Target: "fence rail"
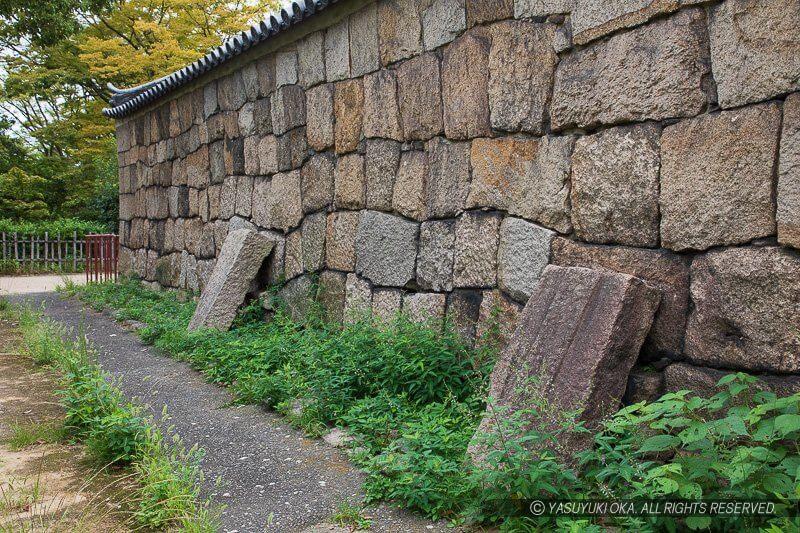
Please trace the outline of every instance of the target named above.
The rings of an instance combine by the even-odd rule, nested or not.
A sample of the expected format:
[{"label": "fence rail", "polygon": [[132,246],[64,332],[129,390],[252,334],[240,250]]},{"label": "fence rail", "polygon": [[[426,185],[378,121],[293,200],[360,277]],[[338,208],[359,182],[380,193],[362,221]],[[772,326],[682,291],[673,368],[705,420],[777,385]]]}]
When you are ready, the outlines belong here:
[{"label": "fence rail", "polygon": [[92,282],[116,280],[118,275],[117,265],[118,261],[119,245],[119,239],[118,235],[112,234],[90,234],[86,236],[86,253],[85,270],[87,282]]},{"label": "fence rail", "polygon": [[2,251],[3,270],[16,270],[31,271],[46,270],[78,272],[85,268],[85,243],[83,237],[79,238],[76,231],[72,235],[64,237],[60,234],[52,236],[47,232],[42,235],[24,235],[16,233],[0,232],[0,243]]}]

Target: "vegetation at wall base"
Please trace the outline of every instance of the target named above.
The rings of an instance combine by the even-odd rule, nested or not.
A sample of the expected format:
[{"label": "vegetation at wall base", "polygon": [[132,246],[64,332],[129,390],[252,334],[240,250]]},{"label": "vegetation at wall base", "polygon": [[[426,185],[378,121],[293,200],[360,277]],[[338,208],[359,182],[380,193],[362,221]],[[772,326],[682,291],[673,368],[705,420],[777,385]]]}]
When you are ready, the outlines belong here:
[{"label": "vegetation at wall base", "polygon": [[[140,527],[155,530],[178,529],[182,531],[209,533],[217,530],[217,510],[199,496],[202,473],[198,466],[202,451],[195,447],[187,449],[177,436],[160,431],[143,407],[126,400],[112,379],[94,361],[96,356],[81,334],[76,341],[71,341],[67,331],[57,323],[44,319],[31,309],[4,305],[0,312],[18,322],[23,336],[23,352],[37,364],[53,366],[61,375],[61,389],[58,393],[66,410],[66,419],[63,426],[56,429],[60,438],[67,437],[84,443],[91,456],[101,466],[129,468],[138,484],[134,517]],[[17,431],[20,443],[42,435],[29,435],[30,431]]]},{"label": "vegetation at wall base", "polygon": [[315,312],[303,323],[292,322],[280,309],[268,323],[257,318],[258,305],[248,307],[229,332],[205,331],[189,334],[186,329],[195,305],[175,293],[146,290],[136,281],[66,288],[94,307],[117,309],[117,317],[147,324],[139,332],[144,340],[201,370],[210,381],[229,386],[240,402],[259,403],[281,411],[313,436],[339,425],[352,434],[351,457],[368,474],[365,485],[368,501],[389,500],[435,519],[444,517],[456,523],[496,524],[506,531],[540,531],[554,528],[588,532],[620,527],[635,531],[713,530],[796,531],[800,525],[797,517],[633,517],[533,517],[524,503],[536,499],[767,499],[797,511],[800,483],[800,393],[783,399],[760,389],[754,377],[734,373],[721,380],[722,392],[706,400],[685,391],[667,394],[657,401],[624,407],[591,433],[594,445],[566,463],[548,450],[563,431],[581,431],[572,414],[564,413],[562,430],[528,427],[521,435],[516,431],[528,415],[551,409],[541,402],[515,414],[498,413],[502,430],[496,435],[477,435],[477,443],[490,451],[478,465],[468,459],[467,449],[484,411],[487,379],[495,348],[488,346],[472,350],[461,343],[451,327],[414,324],[401,315],[387,325],[364,318],[341,326],[328,324]]},{"label": "vegetation at wall base", "polygon": [[8,238],[16,233],[20,236],[35,236],[44,237],[46,232],[51,237],[59,235],[64,239],[71,238],[75,232],[79,238],[91,233],[104,233],[115,230],[116,221],[110,226],[96,221],[84,220],[76,218],[62,218],[34,221],[23,221],[6,218],[0,220],[0,232],[5,232]]}]

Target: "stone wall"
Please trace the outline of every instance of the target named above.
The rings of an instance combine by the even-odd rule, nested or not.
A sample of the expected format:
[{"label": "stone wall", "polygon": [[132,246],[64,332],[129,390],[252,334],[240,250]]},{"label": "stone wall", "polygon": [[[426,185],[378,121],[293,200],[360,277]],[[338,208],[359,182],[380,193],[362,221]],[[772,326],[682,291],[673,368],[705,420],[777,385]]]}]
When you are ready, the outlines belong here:
[{"label": "stone wall", "polygon": [[800,92],[800,40],[800,4],[795,0],[730,1],[582,0],[380,0],[218,78],[201,78],[193,87],[118,123],[122,268],[164,286],[201,290],[225,237],[232,228],[254,226],[278,240],[263,283],[287,282],[281,293],[298,312],[316,275],[322,288],[321,300],[333,318],[364,308],[384,317],[401,308],[416,318],[449,315],[467,339],[483,333],[496,318],[506,335],[547,263],[608,268],[642,277],[663,290],[664,297],[640,361],[666,371],[634,374],[628,396],[708,382],[720,368],[772,374],[769,383],[796,384],[800,360]]}]

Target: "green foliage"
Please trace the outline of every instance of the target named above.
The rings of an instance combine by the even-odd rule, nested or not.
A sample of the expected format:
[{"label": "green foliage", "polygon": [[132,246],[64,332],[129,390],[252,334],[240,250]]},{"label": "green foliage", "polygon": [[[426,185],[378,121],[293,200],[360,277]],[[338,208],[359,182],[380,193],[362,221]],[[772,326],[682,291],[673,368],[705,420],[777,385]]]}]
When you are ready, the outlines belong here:
[{"label": "green foliage", "polygon": [[0,217],[16,220],[24,219],[31,220],[39,220],[47,218],[50,214],[49,208],[45,200],[44,189],[47,183],[45,179],[36,175],[31,175],[14,166],[7,172],[0,174]]},{"label": "green foliage", "polygon": [[[796,530],[800,525],[795,517],[691,518],[628,517],[597,519],[534,517],[526,509],[530,499],[764,498],[796,506],[800,491],[800,394],[783,399],[757,389],[753,377],[733,373],[720,382],[727,390],[707,400],[684,391],[622,409],[590,434],[575,422],[577,413],[564,413],[540,399],[516,413],[491,411],[500,430],[488,435],[474,435],[485,408],[486,376],[494,355],[490,348],[467,349],[447,324],[444,329],[412,323],[401,316],[389,324],[376,324],[365,318],[340,327],[315,318],[298,325],[279,310],[269,324],[262,321],[253,307],[238,318],[232,331],[185,332],[194,304],[180,301],[174,293],[147,291],[134,281],[96,285],[72,289],[96,308],[114,307],[119,317],[145,322],[141,337],[204,372],[210,381],[230,386],[240,402],[263,403],[287,413],[290,420],[316,436],[332,426],[343,426],[354,438],[351,457],[368,473],[364,487],[369,501],[389,500],[432,517],[464,522],[499,525],[505,531],[540,531],[545,530],[596,531],[607,528],[642,531],[705,529],[719,531],[742,529]],[[565,432],[583,432],[594,445],[568,462],[555,452]],[[486,452],[484,460],[476,464],[467,457],[469,443]],[[546,412],[548,424],[531,424],[532,416]]]},{"label": "green foliage", "polygon": [[66,429],[63,425],[57,424],[27,423],[14,423],[10,425],[10,436],[7,441],[12,450],[18,451],[27,447],[40,444],[61,442],[66,439],[67,434]]},{"label": "green foliage", "polygon": [[363,511],[364,510],[346,501],[341,503],[332,517],[332,521],[338,526],[358,530],[368,530],[371,526],[371,520],[365,516]]},{"label": "green foliage", "polygon": [[53,365],[62,374],[60,396],[66,411],[64,427],[73,438],[83,441],[92,456],[103,465],[131,465],[138,481],[136,519],[144,527],[161,529],[174,526],[183,531],[211,532],[216,530],[216,515],[207,502],[200,499],[199,490],[202,474],[198,466],[200,451],[196,448],[186,450],[176,434],[169,440],[141,407],[126,400],[111,378],[94,361],[94,355],[81,333],[76,342],[68,341],[68,332],[54,322],[43,320],[29,309],[5,308],[2,313],[19,320],[26,352],[37,361]]},{"label": "green foliage", "polygon": [[16,232],[20,235],[38,235],[43,236],[46,231],[51,237],[59,234],[64,238],[72,238],[73,232],[77,232],[78,237],[82,237],[89,233],[103,233],[109,229],[100,222],[70,218],[63,218],[44,221],[16,221],[6,218],[0,218],[0,232],[12,233]]}]

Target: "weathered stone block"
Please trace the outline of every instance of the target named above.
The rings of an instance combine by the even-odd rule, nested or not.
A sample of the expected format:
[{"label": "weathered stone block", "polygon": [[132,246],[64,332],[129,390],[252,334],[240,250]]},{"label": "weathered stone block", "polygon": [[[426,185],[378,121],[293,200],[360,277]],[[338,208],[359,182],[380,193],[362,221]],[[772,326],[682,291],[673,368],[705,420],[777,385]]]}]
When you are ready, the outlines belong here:
[{"label": "weathered stone block", "polygon": [[[557,427],[565,413],[581,410],[577,418],[591,430],[606,416],[616,411],[626,387],[628,375],[651,324],[660,296],[657,290],[649,287],[639,279],[623,274],[590,270],[583,268],[548,266],[522,313],[516,333],[496,364],[490,379],[490,396],[494,400],[475,435],[492,434],[499,430],[496,424],[498,410],[503,413],[500,419],[545,400],[551,408],[525,420],[531,424]],[[589,442],[586,434],[563,434],[553,452],[566,459]],[[476,438],[471,445],[470,452],[474,459],[481,460],[486,450],[485,444]]]},{"label": "weathered stone block", "polygon": [[[684,363],[677,363],[667,366],[664,372],[664,392],[677,392],[683,390],[691,391],[695,395],[708,398],[728,389],[727,385],[718,386],[718,381],[731,372],[721,370],[695,366]],[[755,390],[764,390],[773,392],[779,397],[790,396],[800,391],[800,376],[786,376],[762,375],[754,385]]]},{"label": "weathered stone block", "polygon": [[260,93],[258,69],[256,65],[251,63],[244,65],[241,69],[242,79],[245,91],[246,99],[247,101],[251,102],[258,98]]},{"label": "weathered stone block", "polygon": [[300,168],[308,155],[308,150],[306,138],[306,128],[296,128],[283,135],[276,137],[278,169],[281,171],[291,170]]},{"label": "weathered stone block", "polygon": [[421,288],[436,291],[451,291],[453,287],[453,270],[455,239],[455,221],[432,221],[422,223],[420,227],[420,241],[416,267],[417,282]]},{"label": "weathered stone block", "polygon": [[310,272],[314,272],[322,269],[324,264],[326,251],[325,243],[327,220],[326,214],[322,212],[308,215],[304,219],[302,225],[302,248],[304,269]]},{"label": "weathered stone block", "polygon": [[385,211],[391,211],[394,186],[400,160],[400,144],[391,140],[371,139],[366,142],[365,164],[366,184],[366,209]]},{"label": "weathered stone block", "polygon": [[298,226],[302,218],[300,171],[292,171],[292,172],[276,174],[272,179],[270,189],[270,195],[267,199],[267,205],[268,219],[272,228],[278,228],[285,231]]},{"label": "weathered stone block", "polygon": [[315,154],[303,167],[301,173],[302,199],[303,212],[308,213],[319,210],[332,204],[334,196],[334,157],[329,154]]},{"label": "weathered stone block", "polygon": [[260,173],[263,175],[269,175],[277,173],[279,170],[278,151],[278,145],[277,138],[273,135],[268,135],[261,138],[258,144],[258,156]]},{"label": "weathered stone block", "polygon": [[395,183],[392,203],[394,210],[407,217],[420,221],[427,218],[425,193],[428,176],[428,165],[427,156],[424,152],[416,151],[410,151],[402,153]]},{"label": "weathered stone block", "polygon": [[355,267],[355,244],[360,218],[360,212],[346,211],[330,213],[327,218],[326,247],[326,263],[328,268],[345,271],[353,271]]},{"label": "weathered stone block", "polygon": [[185,170],[187,177],[187,184],[192,187],[197,188],[201,188],[206,187],[209,183],[211,178],[209,152],[207,146],[203,146],[202,148],[188,155],[185,161],[186,163]]},{"label": "weathered stone block", "polygon": [[475,211],[470,211],[463,214],[456,224],[456,233],[454,267],[454,286],[466,288],[493,287],[496,283],[498,235],[501,218],[500,214]]},{"label": "weathered stone block", "polygon": [[238,123],[239,131],[241,136],[248,136],[256,134],[256,129],[254,113],[254,102],[248,102],[238,111]]},{"label": "weathered stone block", "polygon": [[372,298],[371,287],[368,281],[361,278],[355,274],[347,274],[346,283],[344,314],[344,320],[347,322],[358,320],[371,311],[371,302]]},{"label": "weathered stone block", "polygon": [[478,290],[456,290],[448,294],[447,299],[447,315],[457,333],[468,346],[473,346],[475,343],[482,299],[482,293]]},{"label": "weathered stone block", "polygon": [[466,16],[464,0],[432,0],[429,7],[422,12],[423,39],[425,50],[432,50],[452,41],[466,28]]},{"label": "weathered stone block", "polygon": [[299,322],[303,321],[309,312],[313,301],[313,282],[309,276],[305,275],[296,278],[290,281],[279,291],[278,296],[284,306],[292,319]]},{"label": "weathered stone block", "polygon": [[251,216],[252,209],[253,187],[253,178],[249,176],[239,176],[236,181],[236,189],[235,214],[247,218]]},{"label": "weathered stone block", "polygon": [[336,81],[343,80],[350,77],[349,23],[348,19],[344,19],[327,29],[325,35],[325,54],[326,76],[328,81]]},{"label": "weathered stone block", "polygon": [[465,206],[470,187],[470,144],[465,142],[453,143],[438,137],[429,141],[426,145],[426,150],[428,157],[429,173],[426,192],[427,212],[429,217],[439,218],[455,216],[461,212]]},{"label": "weathered stone block", "polygon": [[642,355],[648,360],[655,360],[662,357],[679,358],[682,352],[686,321],[689,309],[689,269],[685,261],[679,256],[664,250],[652,250],[615,246],[589,245],[558,237],[552,244],[552,263],[561,266],[570,266],[613,270],[640,278],[661,291],[662,298],[651,329],[643,346]]},{"label": "weathered stone block", "polygon": [[676,250],[698,249],[703,250],[713,246],[743,243],[775,233],[775,214],[772,196],[773,176],[781,113],[775,104],[767,104],[709,115],[682,122],[664,129],[661,145],[661,186],[660,197],[662,246]]},{"label": "weathered stone block", "polygon": [[318,300],[325,312],[326,319],[335,323],[342,323],[344,315],[344,308],[346,293],[346,283],[347,275],[341,272],[325,271],[319,276],[319,285]]},{"label": "weathered stone block", "polygon": [[442,91],[445,133],[448,138],[454,140],[466,139],[489,135],[491,131],[489,112],[488,91],[489,75],[488,60],[490,45],[490,39],[476,28],[468,32],[448,46],[444,54],[442,65]]},{"label": "weathered stone block", "polygon": [[657,400],[664,392],[664,373],[648,369],[643,369],[634,367],[629,374],[625,393],[622,400],[624,404],[630,405],[644,401],[649,402]]},{"label": "weathered stone block", "polygon": [[244,138],[244,146],[243,150],[245,175],[255,176],[260,174],[260,163],[259,146],[261,139],[260,137],[254,135]]},{"label": "weathered stone block", "polygon": [[[235,215],[236,199],[236,189],[237,179],[235,176],[227,177],[221,187],[220,198],[220,218],[229,219]],[[189,215],[197,215],[194,209],[192,209],[192,203],[197,201],[192,199],[192,190],[190,189],[189,199],[190,206]]]},{"label": "weathered stone block", "polygon": [[311,89],[306,92],[307,123],[307,134],[309,146],[314,150],[320,152],[334,145],[334,108],[333,85],[322,85]]},{"label": "weathered stone block", "polygon": [[711,252],[693,260],[691,272],[691,294],[694,308],[688,320],[685,352],[688,359],[697,364],[724,368],[791,373],[800,372],[800,314],[797,309],[797,303],[800,299],[800,259],[792,252],[773,247],[757,248],[736,248]]},{"label": "weathered stone block", "polygon": [[226,175],[235,175],[244,174],[244,138],[227,138],[224,142],[224,149],[223,153],[225,172]]},{"label": "weathered stone block", "polygon": [[712,63],[720,106],[725,108],[768,99],[800,88],[800,10],[794,0],[767,0],[749,1],[736,0],[714,6],[710,11],[709,31]]},{"label": "weathered stone block", "polygon": [[268,98],[260,98],[253,103],[253,114],[255,126],[255,131],[259,136],[263,136],[273,132],[270,99]]},{"label": "weathered stone block", "polygon": [[349,25],[350,53],[350,76],[357,77],[375,71],[380,67],[379,56],[377,10],[377,5],[373,3],[367,6],[350,16]]},{"label": "weathered stone block", "polygon": [[403,287],[414,278],[414,269],[417,250],[418,224],[406,220],[400,217],[373,211],[364,211],[359,222],[356,240],[356,272],[369,279],[377,285],[392,287]]},{"label": "weathered stone block", "polygon": [[398,97],[403,133],[407,139],[418,140],[425,140],[442,133],[443,129],[440,67],[438,57],[432,53],[427,53],[404,62],[397,67]]},{"label": "weathered stone block", "polygon": [[499,234],[498,265],[498,286],[517,300],[524,303],[530,297],[541,274],[550,261],[550,245],[556,233],[518,218],[506,217],[501,224]]},{"label": "weathered stone block", "polygon": [[420,14],[417,9],[416,2],[401,0],[379,0],[378,5],[378,20],[379,48],[381,64],[385,66],[400,60],[418,55],[422,50],[422,26]]},{"label": "weathered stone block", "polygon": [[289,85],[278,88],[272,96],[270,101],[272,118],[273,129],[276,135],[281,135],[295,128],[306,124],[305,94],[303,88],[297,85]]},{"label": "weathered stone block", "polygon": [[572,157],[572,222],[579,239],[591,242],[624,244],[634,246],[652,247],[658,244],[659,227],[658,210],[660,157],[659,152],[660,128],[652,123],[640,126],[613,128],[594,135],[581,137],[577,140]]},{"label": "weathered stone block", "polygon": [[434,293],[410,293],[403,296],[403,312],[408,316],[411,321],[422,323],[441,321],[445,317],[446,303],[446,295]]},{"label": "weathered stone block", "polygon": [[335,146],[337,154],[349,152],[356,149],[361,138],[364,103],[364,96],[362,84],[360,79],[339,82],[335,85],[334,96],[335,131]]},{"label": "weathered stone block", "polygon": [[250,285],[273,246],[272,241],[257,233],[246,230],[238,230],[230,233],[223,244],[221,252],[189,325],[189,330],[194,331],[203,328],[211,328],[226,330],[230,327]]},{"label": "weathered stone block", "polygon": [[326,75],[325,70],[324,53],[324,34],[321,30],[311,34],[302,40],[298,46],[298,80],[299,84],[306,88],[316,85],[325,81]]},{"label": "weathered stone block", "polygon": [[293,85],[298,83],[298,52],[293,49],[278,51],[275,55],[275,77],[276,87],[280,88],[287,85]]},{"label": "weathered stone block", "polygon": [[780,145],[779,173],[777,191],[777,225],[778,239],[780,243],[800,249],[800,93],[788,96],[784,104],[783,124]]},{"label": "weathered stone block", "polygon": [[477,24],[510,18],[514,17],[514,0],[466,0],[466,10],[467,28],[471,27]]},{"label": "weathered stone block", "polygon": [[275,76],[275,58],[274,54],[269,54],[260,58],[255,62],[258,79],[259,91],[259,96],[263,98],[269,96],[275,89]]},{"label": "weathered stone block", "polygon": [[338,158],[336,162],[335,177],[334,206],[338,209],[363,209],[365,206],[365,192],[364,157],[356,153],[352,153]]},{"label": "weathered stone block", "polygon": [[246,100],[246,93],[240,70],[219,79],[217,83],[217,89],[218,101],[220,109],[224,111],[235,111],[242,107]]},{"label": "weathered stone block", "polygon": [[372,314],[373,318],[381,322],[388,322],[395,318],[400,311],[402,303],[403,294],[401,290],[395,289],[389,289],[379,288],[373,290],[372,299]]},{"label": "weathered stone block", "polygon": [[388,70],[382,70],[364,77],[363,81],[364,97],[363,131],[366,138],[384,138],[402,141],[403,137],[397,100],[397,82],[395,72]]},{"label": "weathered stone block", "polygon": [[[687,9],[673,16],[630,31],[612,36],[607,42],[599,42],[569,54],[561,60],[556,71],[550,115],[553,128],[557,130],[573,127],[592,127],[603,124],[693,116],[701,112],[707,106],[706,79],[710,72],[704,12],[699,9]],[[629,68],[634,63],[638,68]]]},{"label": "weathered stone block", "polygon": [[473,172],[473,177],[467,202],[467,208],[480,207],[491,207],[504,210],[508,210],[536,155],[538,148],[538,141],[531,139],[520,139],[512,137],[504,137],[495,139],[477,139],[472,142],[471,157]]},{"label": "weathered stone block", "polygon": [[489,105],[491,112],[491,124],[494,129],[513,132],[522,131],[538,134],[543,134],[552,80],[558,59],[552,45],[556,27],[549,24],[537,24],[526,21],[505,21],[491,27],[492,43],[489,56]]},{"label": "weathered stone block", "polygon": [[540,139],[535,159],[527,162],[526,169],[517,185],[513,200],[509,208],[509,213],[534,221],[544,226],[562,233],[569,233],[572,229],[570,217],[571,211],[569,199],[571,156],[575,141],[574,137],[569,136],[563,137],[545,136]]},{"label": "weathered stone block", "polygon": [[286,280],[291,280],[304,273],[303,252],[303,237],[300,230],[295,230],[287,235],[285,241],[284,272],[284,276]]},{"label": "weathered stone block", "polygon": [[219,106],[217,94],[217,82],[214,81],[204,86],[203,90],[204,102],[203,113],[205,118],[207,119],[219,110]]}]

